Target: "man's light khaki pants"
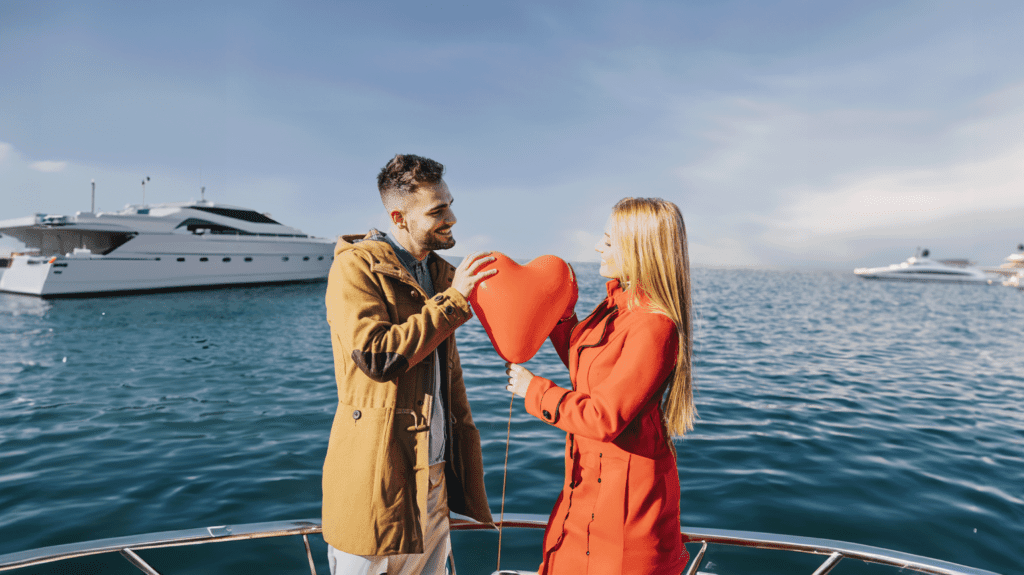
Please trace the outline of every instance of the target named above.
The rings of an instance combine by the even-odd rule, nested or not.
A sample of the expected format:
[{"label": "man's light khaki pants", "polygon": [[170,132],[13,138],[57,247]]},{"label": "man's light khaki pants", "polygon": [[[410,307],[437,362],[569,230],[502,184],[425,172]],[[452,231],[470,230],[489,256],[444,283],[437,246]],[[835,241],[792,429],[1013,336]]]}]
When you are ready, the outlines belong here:
[{"label": "man's light khaki pants", "polygon": [[449,525],[449,513],[444,472],[445,464],[441,462],[430,467],[427,509],[423,519],[424,537],[424,553],[383,556],[362,556],[349,554],[328,546],[328,556],[331,575],[443,575],[447,572],[445,564],[451,548]]}]

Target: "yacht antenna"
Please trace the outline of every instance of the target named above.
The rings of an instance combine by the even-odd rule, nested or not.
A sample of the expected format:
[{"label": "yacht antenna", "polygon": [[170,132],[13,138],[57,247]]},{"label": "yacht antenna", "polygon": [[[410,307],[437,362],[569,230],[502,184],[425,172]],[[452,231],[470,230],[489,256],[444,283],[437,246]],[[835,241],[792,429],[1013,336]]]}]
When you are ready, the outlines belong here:
[{"label": "yacht antenna", "polygon": [[201,201],[205,202],[205,186],[202,186],[201,189]]},{"label": "yacht antenna", "polygon": [[142,181],[143,196],[143,200],[142,204],[146,206],[145,195],[145,187],[147,182],[150,181],[150,177],[146,176]]},{"label": "yacht antenna", "polygon": [[95,213],[95,181],[93,178],[91,182],[92,192],[92,196],[91,213]]}]

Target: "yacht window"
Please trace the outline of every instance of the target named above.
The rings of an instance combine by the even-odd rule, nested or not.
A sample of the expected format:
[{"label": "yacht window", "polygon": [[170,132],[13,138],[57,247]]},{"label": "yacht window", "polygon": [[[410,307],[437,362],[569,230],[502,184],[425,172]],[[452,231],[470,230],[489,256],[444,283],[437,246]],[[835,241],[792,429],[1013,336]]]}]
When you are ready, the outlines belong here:
[{"label": "yacht window", "polygon": [[286,262],[289,261],[289,257],[287,256],[283,256],[281,260]]},{"label": "yacht window", "polygon": [[155,260],[157,261],[161,261],[161,258],[160,257],[156,257]]},{"label": "yacht window", "polygon": [[253,258],[251,257],[246,257],[245,256],[244,261],[249,262],[253,261]]},{"label": "yacht window", "polygon": [[968,272],[959,270],[912,270],[908,273],[923,275],[972,275]]},{"label": "yacht window", "polygon": [[323,256],[319,256],[318,259],[318,261],[322,261],[324,258]]},{"label": "yacht window", "polygon": [[259,223],[280,224],[276,221],[260,213],[253,211],[215,207],[197,206],[189,206],[190,208],[245,221],[255,223]]},{"label": "yacht window", "polygon": [[178,257],[177,260],[179,262],[184,262],[185,260],[185,258],[183,257]]},{"label": "yacht window", "polygon": [[229,257],[224,257],[222,261],[225,262],[230,262],[231,260],[231,258]]},{"label": "yacht window", "polygon": [[304,256],[303,259],[303,261],[309,261],[309,256]]},{"label": "yacht window", "polygon": [[218,234],[251,235],[255,235],[243,230],[229,226],[195,218],[188,218],[176,226],[176,229],[184,227],[189,231],[195,234],[200,235],[205,233]]},{"label": "yacht window", "polygon": [[205,262],[209,260],[208,259],[207,257],[201,257],[200,260],[201,262]]}]

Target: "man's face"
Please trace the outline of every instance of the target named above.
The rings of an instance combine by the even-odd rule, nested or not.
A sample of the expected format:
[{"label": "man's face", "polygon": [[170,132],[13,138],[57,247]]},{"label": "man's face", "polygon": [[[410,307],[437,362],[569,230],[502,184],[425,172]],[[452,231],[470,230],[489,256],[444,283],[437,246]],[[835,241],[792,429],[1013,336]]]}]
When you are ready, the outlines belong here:
[{"label": "man's face", "polygon": [[417,191],[406,198],[403,216],[411,240],[416,248],[423,251],[444,250],[455,246],[456,242],[450,229],[457,221],[451,207],[453,199],[446,184],[441,180],[435,185],[428,184],[420,186]]}]

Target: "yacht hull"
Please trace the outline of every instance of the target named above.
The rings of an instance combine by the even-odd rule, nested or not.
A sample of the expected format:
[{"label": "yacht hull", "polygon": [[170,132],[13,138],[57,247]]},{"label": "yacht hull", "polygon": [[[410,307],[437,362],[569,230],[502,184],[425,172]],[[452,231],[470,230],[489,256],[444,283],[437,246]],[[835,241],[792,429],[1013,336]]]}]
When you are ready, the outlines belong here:
[{"label": "yacht hull", "polygon": [[987,278],[983,278],[960,276],[917,274],[912,275],[908,274],[890,273],[892,274],[880,273],[871,274],[861,273],[856,274],[863,279],[875,280],[909,282],[930,283],[944,283],[991,284],[992,280]]},{"label": "yacht hull", "polygon": [[883,267],[869,268],[858,268],[854,270],[855,274],[863,279],[927,283],[950,283],[990,285],[993,279],[977,268],[970,266],[966,260],[932,260],[927,258],[927,249],[923,256],[916,255],[901,263]]},{"label": "yacht hull", "polygon": [[326,279],[333,257],[333,242],[296,242],[254,245],[236,241],[207,246],[221,248],[188,253],[177,252],[120,254],[58,257],[20,256],[13,258],[11,267],[0,277],[0,291],[48,298],[125,293],[182,290],[258,284],[318,281]]}]

